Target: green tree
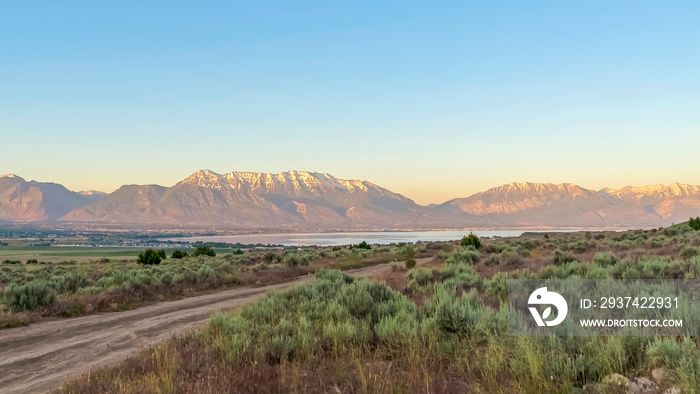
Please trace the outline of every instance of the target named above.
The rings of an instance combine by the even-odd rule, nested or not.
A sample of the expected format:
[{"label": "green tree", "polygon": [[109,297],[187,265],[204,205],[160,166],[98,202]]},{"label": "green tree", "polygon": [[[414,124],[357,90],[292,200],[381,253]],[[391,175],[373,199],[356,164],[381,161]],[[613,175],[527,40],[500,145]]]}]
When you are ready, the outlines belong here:
[{"label": "green tree", "polygon": [[156,252],[161,259],[163,260],[167,258],[166,256],[166,252],[165,251],[161,249],[162,250],[157,250]]},{"label": "green tree", "polygon": [[696,217],[695,219],[691,218],[690,218],[689,222],[689,226],[693,229],[696,230],[700,230],[700,217]]},{"label": "green tree", "polygon": [[161,261],[161,257],[159,252],[152,249],[148,249],[138,255],[137,260],[137,264],[150,265],[158,265]]},{"label": "green tree", "polygon": [[463,237],[460,243],[461,246],[473,246],[477,249],[481,248],[482,243],[480,241],[479,237],[470,232],[471,233],[467,236]]},{"label": "green tree", "polygon": [[373,248],[365,241],[360,242],[362,243],[356,244],[352,244],[350,245],[350,249],[365,249],[369,250]]},{"label": "green tree", "polygon": [[208,246],[199,246],[193,254],[194,257],[204,255],[213,257],[217,255],[216,254],[214,250],[213,250]]},{"label": "green tree", "polygon": [[414,247],[413,246],[410,246],[406,247],[404,255],[406,268],[408,269],[412,269],[416,266],[415,251]]},{"label": "green tree", "polygon": [[171,256],[171,257],[175,259],[180,259],[188,256],[188,254],[189,253],[178,250],[174,250]]}]

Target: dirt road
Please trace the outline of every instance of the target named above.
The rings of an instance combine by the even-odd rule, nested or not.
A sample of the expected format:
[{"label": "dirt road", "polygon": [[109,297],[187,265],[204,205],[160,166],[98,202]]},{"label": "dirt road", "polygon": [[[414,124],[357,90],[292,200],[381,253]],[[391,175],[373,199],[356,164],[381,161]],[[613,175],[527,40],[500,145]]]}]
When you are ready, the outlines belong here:
[{"label": "dirt road", "polygon": [[[300,284],[311,282],[315,276],[307,275],[285,283],[258,287],[241,287],[206,295],[159,303],[128,311],[109,313],[47,322],[0,331],[0,393],[27,393],[44,392],[61,386],[64,380],[99,366],[113,364],[145,347],[202,325],[213,312],[241,306],[255,301],[269,291],[281,291]],[[390,269],[388,263],[354,270],[345,271],[350,276],[371,276]],[[419,264],[426,262],[431,258],[418,259]]]}]

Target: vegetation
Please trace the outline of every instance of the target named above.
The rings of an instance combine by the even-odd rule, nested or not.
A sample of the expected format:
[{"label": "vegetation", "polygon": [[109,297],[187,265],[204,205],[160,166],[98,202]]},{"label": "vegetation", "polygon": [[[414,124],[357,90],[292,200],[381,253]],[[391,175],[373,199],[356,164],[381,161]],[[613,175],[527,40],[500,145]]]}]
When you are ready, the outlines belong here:
[{"label": "vegetation", "polygon": [[[627,377],[648,376],[653,369],[663,368],[666,377],[659,383],[662,390],[675,387],[684,392],[694,392],[700,385],[700,350],[696,337],[528,337],[508,336],[507,297],[507,278],[700,278],[700,256],[684,254],[683,250],[700,247],[700,235],[688,225],[679,228],[618,233],[556,234],[484,242],[479,251],[474,244],[449,243],[435,246],[441,252],[433,264],[409,271],[391,270],[375,281],[351,278],[335,270],[322,270],[314,282],[283,293],[274,293],[235,312],[215,314],[205,329],[166,342],[126,361],[118,368],[105,368],[65,384],[64,392],[161,391],[186,392],[476,392],[569,393],[588,385],[586,392],[619,392],[620,388],[603,384],[605,378],[617,373]],[[394,251],[406,257],[406,245],[396,247]],[[332,254],[340,251],[327,250],[319,253]]]},{"label": "vegetation", "polygon": [[215,257],[216,255],[215,251],[210,247],[208,246],[200,246],[199,245],[193,254],[194,257],[201,256],[208,256]]},{"label": "vegetation", "polygon": [[471,233],[467,236],[463,237],[460,243],[461,246],[472,246],[476,249],[479,249],[482,245],[480,240],[478,236],[477,236],[472,233]]},{"label": "vegetation", "polygon": [[409,269],[413,269],[416,265],[417,263],[415,257],[415,250],[413,246],[411,245],[412,246],[407,246],[405,249],[405,254],[404,259],[406,268]]},{"label": "vegetation", "polygon": [[695,219],[691,218],[690,219],[688,223],[688,226],[693,229],[697,231],[698,230],[700,230],[700,217],[696,217]]},{"label": "vegetation", "polygon": [[181,259],[188,256],[188,253],[183,251],[178,250],[174,250],[171,256],[171,258],[177,259]]},{"label": "vegetation", "polygon": [[137,264],[150,265],[156,265],[160,264],[161,260],[165,258],[165,252],[162,250],[157,251],[152,249],[148,249],[138,255],[137,260]]},{"label": "vegetation", "polygon": [[[174,251],[172,259],[164,259],[165,251],[149,249],[140,253],[136,260],[114,260],[103,258],[89,262],[66,261],[58,263],[35,262],[31,260],[24,264],[20,261],[0,265],[0,328],[14,326],[36,320],[43,317],[70,317],[98,311],[115,311],[136,306],[142,303],[175,297],[189,296],[213,289],[246,284],[267,284],[280,282],[297,276],[314,272],[323,267],[347,269],[402,259],[405,254],[404,248],[392,248],[386,247],[372,250],[319,248],[283,249],[260,251],[244,251],[237,249],[231,253],[212,256],[208,254],[211,249],[201,248],[199,256],[189,255],[185,252]],[[424,248],[418,247],[416,253],[426,253]]]},{"label": "vegetation", "polygon": [[373,248],[365,241],[360,242],[362,243],[356,244],[352,244],[350,245],[350,249],[361,249],[370,250]]}]

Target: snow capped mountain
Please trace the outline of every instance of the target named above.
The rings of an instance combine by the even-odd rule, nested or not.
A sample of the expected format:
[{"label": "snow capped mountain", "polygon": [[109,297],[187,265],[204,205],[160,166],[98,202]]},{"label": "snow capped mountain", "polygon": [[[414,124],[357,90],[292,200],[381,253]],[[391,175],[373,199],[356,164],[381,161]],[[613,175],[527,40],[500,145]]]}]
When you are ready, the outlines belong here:
[{"label": "snow capped mountain", "polygon": [[319,173],[303,171],[289,171],[277,174],[246,172],[232,172],[225,174],[218,174],[208,170],[200,170],[186,178],[179,184],[189,184],[209,189],[220,190],[228,188],[236,190],[243,190],[260,194],[285,192],[297,194],[347,192],[351,193],[355,191],[370,192],[407,200],[405,197],[398,195],[369,182],[356,180],[343,180],[326,173]]},{"label": "snow capped mountain", "polygon": [[0,176],[0,220],[36,221],[101,222],[129,226],[154,224],[180,226],[213,226],[229,228],[304,229],[403,228],[441,228],[484,227],[497,228],[658,227],[700,216],[700,186],[677,183],[662,185],[593,190],[569,183],[564,184],[516,182],[498,186],[465,198],[454,199],[439,205],[420,206],[408,198],[367,181],[340,179],[326,173],[295,171],[279,173],[233,172],[221,174],[201,169],[171,187],[155,185],[126,185],[109,194],[93,191],[73,192],[58,184],[31,182],[12,174]]},{"label": "snow capped mountain", "polygon": [[475,194],[469,197],[451,200],[437,207],[455,214],[462,212],[478,216],[511,221],[519,226],[575,227],[649,227],[664,226],[674,222],[679,222],[700,214],[700,187],[675,183],[668,186],[658,185],[612,189],[608,188],[597,191],[583,188],[575,184],[527,183],[509,183]]},{"label": "snow capped mountain", "polygon": [[667,186],[663,185],[653,185],[638,187],[627,186],[620,189],[604,189],[600,191],[616,197],[628,203],[636,203],[648,211],[653,213],[661,218],[666,222],[670,221],[674,222],[685,221],[691,216],[696,217],[700,208],[700,186],[677,183],[673,183]]},{"label": "snow capped mountain", "polygon": [[415,204],[412,200],[366,181],[338,179],[328,174],[299,171],[290,171],[278,174],[243,172],[220,174],[201,169],[170,188],[151,186],[125,186],[95,203],[76,209],[61,219],[69,221],[92,221],[122,223],[159,223],[193,225],[212,225],[232,227],[335,228],[415,226],[435,222],[426,208]]}]

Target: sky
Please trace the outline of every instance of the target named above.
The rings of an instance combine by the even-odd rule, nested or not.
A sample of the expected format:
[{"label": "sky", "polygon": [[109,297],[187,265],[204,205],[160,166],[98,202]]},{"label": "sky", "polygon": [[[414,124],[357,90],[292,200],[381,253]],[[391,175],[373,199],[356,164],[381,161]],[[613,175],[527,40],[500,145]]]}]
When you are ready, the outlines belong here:
[{"label": "sky", "polygon": [[367,180],[423,203],[439,203],[510,182],[569,182],[592,188],[679,182],[700,185],[700,3],[691,1],[483,1],[477,2],[275,1],[154,1],[45,1],[7,2],[0,13],[0,173],[14,173],[25,178],[60,183],[73,190],[98,189],[109,193],[123,184],[174,184],[197,170],[279,172],[295,169],[330,173],[340,178]]}]

